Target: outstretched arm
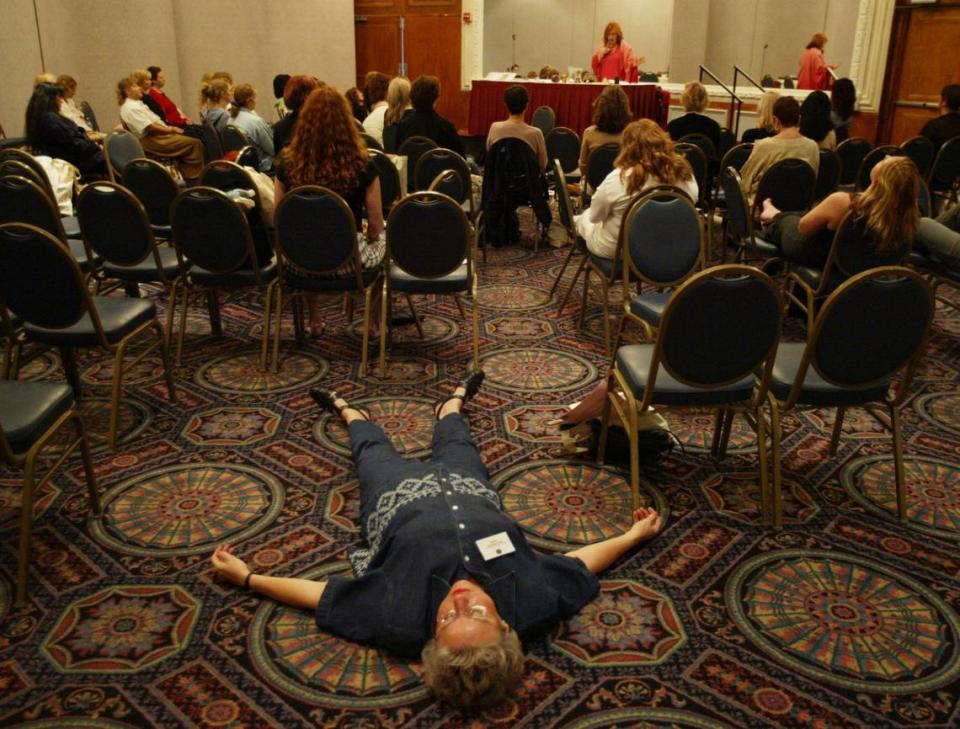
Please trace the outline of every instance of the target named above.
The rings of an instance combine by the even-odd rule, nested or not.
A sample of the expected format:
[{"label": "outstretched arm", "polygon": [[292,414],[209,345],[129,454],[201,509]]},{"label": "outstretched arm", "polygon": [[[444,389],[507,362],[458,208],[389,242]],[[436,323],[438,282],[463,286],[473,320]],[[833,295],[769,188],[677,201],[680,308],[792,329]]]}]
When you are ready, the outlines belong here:
[{"label": "outstretched arm", "polygon": [[578,558],[594,573],[598,573],[604,570],[627,551],[642,542],[651,539],[659,533],[661,526],[661,520],[659,514],[652,508],[642,507],[634,511],[634,524],[624,534],[599,542],[581,547],[576,550],[566,553],[567,557]]},{"label": "outstretched arm", "polygon": [[[252,573],[248,585],[251,590],[289,606],[301,609],[315,610],[326,587],[326,581],[315,581],[297,578],[277,577]],[[217,547],[211,558],[212,563],[218,574],[231,583],[238,586],[242,585],[251,571],[244,562],[232,554],[232,547],[228,545]]]}]

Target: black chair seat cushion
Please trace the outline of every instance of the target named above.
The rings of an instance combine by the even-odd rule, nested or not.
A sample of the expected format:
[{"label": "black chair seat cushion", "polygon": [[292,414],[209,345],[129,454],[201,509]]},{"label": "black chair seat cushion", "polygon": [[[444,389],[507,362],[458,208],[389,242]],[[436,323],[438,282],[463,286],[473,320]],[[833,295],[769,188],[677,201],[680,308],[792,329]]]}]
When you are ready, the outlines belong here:
[{"label": "black chair seat cushion", "polygon": [[[797,275],[802,281],[815,290],[821,285],[823,270],[819,268],[798,265],[791,267],[791,271]],[[844,276],[833,268],[824,293],[830,293],[842,284],[845,280]]]},{"label": "black chair seat cushion", "polygon": [[390,281],[392,289],[399,292],[412,293],[454,293],[468,290],[469,286],[468,269],[465,262],[453,272],[445,276],[434,278],[420,278],[409,274],[398,268],[392,268],[390,274]]},{"label": "black chair seat cushion", "polygon": [[650,292],[652,293],[642,294],[632,299],[629,304],[630,311],[634,314],[655,327],[659,327],[663,313],[673,292]]},{"label": "black chair seat cushion", "polygon": [[[108,263],[102,264],[102,269],[107,276],[125,281],[142,282],[160,281],[154,258],[151,254],[142,262],[134,266],[119,266]],[[175,249],[161,247],[157,249],[164,276],[169,280],[176,278],[180,272]]]},{"label": "black chair seat cushion", "polygon": [[169,239],[172,232],[172,226],[168,225],[163,225],[151,224],[152,230],[155,236],[162,239],[167,240]]},{"label": "black chair seat cushion", "polygon": [[757,251],[762,257],[781,257],[781,252],[778,246],[766,239],[760,234],[755,234],[754,240]]},{"label": "black chair seat cushion", "polygon": [[[198,285],[209,287],[228,288],[240,288],[257,285],[253,269],[249,268],[243,268],[225,273],[215,273],[193,265],[189,272],[189,277],[192,282]],[[260,269],[261,282],[268,282],[276,277],[278,270],[275,258]]]},{"label": "black chair seat cushion", "polygon": [[26,452],[59,417],[70,408],[73,402],[72,390],[68,385],[59,383],[11,381],[3,380],[0,384],[0,425],[13,451],[18,454]]},{"label": "black chair seat cushion", "polygon": [[61,224],[67,238],[80,237],[81,233],[81,229],[78,220],[77,216],[65,216],[61,218]]},{"label": "black chair seat cushion", "polygon": [[[138,327],[154,318],[156,313],[155,305],[151,300],[120,297],[98,297],[90,297],[96,308],[108,342],[114,344]],[[70,327],[63,329],[49,329],[26,324],[25,329],[29,338],[35,341],[66,346],[96,346],[100,343],[89,315],[85,314],[80,320]]]},{"label": "black chair seat cushion", "polygon": [[[806,372],[798,402],[805,405],[826,406],[844,406],[884,400],[889,388],[889,383],[884,383],[878,386],[857,389],[838,387],[824,381],[814,367],[810,366]],[[805,347],[805,343],[781,343],[778,348],[775,362],[772,371],[770,387],[775,396],[782,401],[786,399],[795,380]]]},{"label": "black chair seat cushion", "polygon": [[[338,291],[357,291],[356,275],[331,277],[307,276],[298,275],[285,268],[283,281],[286,288],[290,289],[319,292]],[[368,286],[382,274],[382,268],[378,267],[364,271],[362,275],[364,286]]]},{"label": "black chair seat cushion", "polygon": [[[613,260],[611,259],[600,257],[593,254],[589,254],[589,261],[592,266],[603,273],[605,277],[609,279],[613,271]],[[618,277],[622,276],[622,271],[621,264],[618,263],[616,273],[617,278]]]},{"label": "black chair seat cushion", "polygon": [[[719,405],[746,401],[752,396],[755,380],[751,374],[732,384],[719,388],[698,388],[681,383],[671,376],[661,365],[657,371],[654,394],[652,400],[652,404],[702,406]],[[623,375],[637,400],[642,399],[648,378],[649,370],[655,344],[639,344],[620,347],[616,354],[616,366]]]}]

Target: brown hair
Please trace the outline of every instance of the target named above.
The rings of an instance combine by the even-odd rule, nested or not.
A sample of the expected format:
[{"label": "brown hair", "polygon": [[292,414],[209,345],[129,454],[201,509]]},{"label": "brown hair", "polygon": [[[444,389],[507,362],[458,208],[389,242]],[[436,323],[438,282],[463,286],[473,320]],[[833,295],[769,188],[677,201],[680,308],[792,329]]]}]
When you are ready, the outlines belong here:
[{"label": "brown hair", "polygon": [[440,646],[435,639],[428,642],[421,653],[424,671],[423,681],[435,695],[458,707],[487,707],[505,698],[518,684],[522,675],[524,661],[522,647],[515,631],[509,628],[502,631],[500,640],[497,644],[454,651]]},{"label": "brown hair", "polygon": [[609,22],[606,26],[603,33],[603,42],[605,43],[608,36],[612,33],[616,35],[616,42],[619,46],[623,39],[623,32],[621,26],[616,22]]},{"label": "brown hair", "polygon": [[[643,187],[648,177],[657,177],[662,184],[672,185],[689,180],[693,177],[692,169],[686,159],[680,154],[676,152],[674,143],[669,136],[657,123],[647,119],[640,119],[629,124],[624,130],[620,153],[615,162],[615,166],[621,169],[621,180],[625,180],[627,193],[632,195]],[[624,175],[628,170],[632,172],[628,179]]]},{"label": "brown hair", "polygon": [[122,78],[118,81],[116,90],[117,94],[118,104],[122,105],[127,97],[125,92],[128,87],[133,86],[140,86],[132,76]]},{"label": "brown hair", "polygon": [[411,87],[410,100],[415,110],[421,112],[428,112],[433,110],[433,106],[440,94],[440,81],[436,76],[423,75],[415,79]]},{"label": "brown hair", "polygon": [[225,96],[229,94],[230,87],[227,81],[222,78],[216,78],[202,83],[200,90],[200,106],[205,108],[220,101]]},{"label": "brown hair", "polygon": [[283,97],[285,105],[290,112],[296,112],[302,107],[306,99],[312,91],[325,84],[313,76],[297,74],[292,76],[286,83],[283,92]]},{"label": "brown hair", "polygon": [[286,175],[291,187],[308,184],[318,184],[329,188],[343,196],[351,194],[356,186],[360,175],[368,161],[368,154],[358,132],[349,103],[344,96],[331,86],[323,85],[311,92],[301,108],[291,144],[283,150],[283,158],[286,168]]},{"label": "brown hair", "polygon": [[875,175],[865,192],[854,200],[852,208],[863,220],[866,226],[877,238],[876,252],[880,255],[891,253],[899,247],[912,240],[920,221],[918,201],[920,179],[918,169],[912,160],[904,156],[883,159],[875,168]]},{"label": "brown hair", "polygon": [[366,74],[364,86],[364,99],[369,109],[376,103],[385,100],[390,81],[390,77],[386,74],[378,71],[371,71]]},{"label": "brown hair", "polygon": [[806,47],[807,49],[814,48],[822,49],[827,42],[828,38],[825,34],[821,32],[816,32],[812,37],[810,41]]},{"label": "brown hair", "polygon": [[610,85],[605,87],[595,102],[593,116],[593,122],[598,131],[614,134],[620,133],[630,123],[632,116],[627,95],[619,85]]},{"label": "brown hair", "polygon": [[233,97],[233,102],[230,108],[230,114],[232,118],[236,118],[242,108],[246,108],[246,106],[249,102],[256,94],[255,89],[249,84],[239,84],[234,88]]},{"label": "brown hair", "polygon": [[76,80],[73,77],[66,74],[61,74],[56,80],[56,84],[62,87],[65,95],[70,92],[76,90],[77,84]]},{"label": "brown hair", "polygon": [[780,123],[782,127],[794,127],[799,124],[800,114],[800,104],[793,96],[782,96],[775,101],[773,108],[773,115]]}]

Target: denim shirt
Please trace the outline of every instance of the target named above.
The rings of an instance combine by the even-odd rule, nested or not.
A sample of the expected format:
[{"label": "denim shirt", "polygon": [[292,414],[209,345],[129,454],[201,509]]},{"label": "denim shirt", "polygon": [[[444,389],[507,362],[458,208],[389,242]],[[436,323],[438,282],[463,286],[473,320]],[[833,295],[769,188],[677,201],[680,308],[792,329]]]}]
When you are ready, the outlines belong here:
[{"label": "denim shirt", "polygon": [[[422,475],[405,479],[378,500],[377,512],[368,516],[367,533],[370,550],[353,556],[356,578],[331,577],[316,610],[317,626],[347,639],[380,647],[401,657],[416,658],[427,641],[433,637],[438,606],[456,580],[471,577],[492,597],[502,618],[524,638],[538,634],[580,610],[599,591],[599,582],[580,560],[556,554],[541,555],[531,550],[518,524],[500,510],[498,495],[489,485],[470,476],[433,464],[425,465]],[[480,554],[476,541],[505,531],[516,551],[488,561]]]}]

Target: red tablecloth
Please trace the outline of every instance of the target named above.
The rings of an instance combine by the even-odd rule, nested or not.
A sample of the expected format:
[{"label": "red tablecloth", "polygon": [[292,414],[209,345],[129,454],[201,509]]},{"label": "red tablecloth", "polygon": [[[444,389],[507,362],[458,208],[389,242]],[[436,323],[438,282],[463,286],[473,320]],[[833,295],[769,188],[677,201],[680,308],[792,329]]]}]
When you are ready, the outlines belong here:
[{"label": "red tablecloth", "polygon": [[[532,82],[473,80],[470,97],[469,134],[479,136],[486,136],[492,123],[506,118],[507,114],[503,99],[503,92],[510,86],[520,84],[527,88],[530,98],[525,118],[529,122],[533,112],[538,106],[547,105],[555,110],[557,126],[569,127],[581,135],[584,129],[592,123],[592,102],[601,92],[606,84],[594,83],[579,84]],[[651,118],[665,128],[667,123],[670,95],[655,84],[622,84],[629,101],[634,118]]]}]

